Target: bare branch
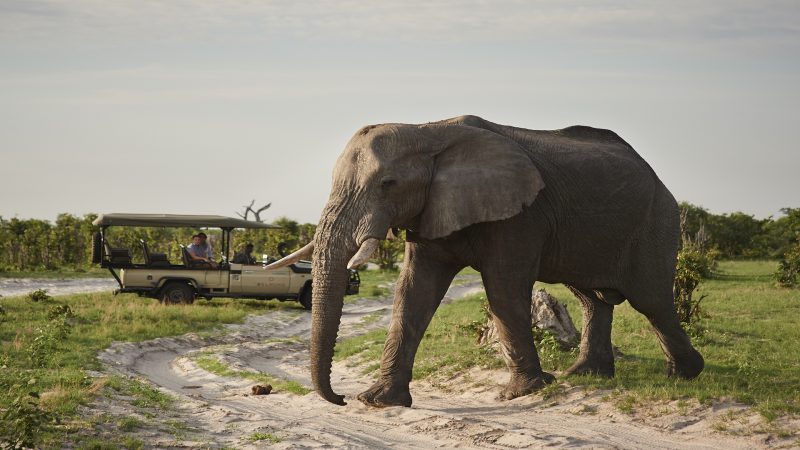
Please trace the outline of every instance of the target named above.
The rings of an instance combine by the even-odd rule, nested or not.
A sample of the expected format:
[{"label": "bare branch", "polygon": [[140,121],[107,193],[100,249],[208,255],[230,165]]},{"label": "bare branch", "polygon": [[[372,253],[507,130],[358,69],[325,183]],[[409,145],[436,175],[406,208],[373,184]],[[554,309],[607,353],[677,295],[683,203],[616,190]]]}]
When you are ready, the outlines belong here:
[{"label": "bare branch", "polygon": [[256,222],[262,222],[261,218],[260,217],[260,213],[267,209],[271,206],[271,202],[259,208],[257,211],[253,211],[255,218]]}]

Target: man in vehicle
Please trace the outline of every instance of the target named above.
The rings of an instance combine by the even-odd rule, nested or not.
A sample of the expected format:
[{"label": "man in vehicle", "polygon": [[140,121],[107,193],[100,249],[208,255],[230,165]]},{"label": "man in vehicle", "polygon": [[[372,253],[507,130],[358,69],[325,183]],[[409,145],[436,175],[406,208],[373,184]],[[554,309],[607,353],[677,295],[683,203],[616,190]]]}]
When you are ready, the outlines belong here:
[{"label": "man in vehicle", "polygon": [[243,250],[240,252],[236,253],[232,261],[234,263],[251,265],[256,264],[256,260],[252,255],[252,253],[254,246],[252,243],[247,243]]},{"label": "man in vehicle", "polygon": [[212,266],[216,266],[216,265],[213,259],[213,250],[207,242],[207,235],[202,232],[192,236],[192,243],[186,247],[189,256],[195,261],[203,261],[210,264]]}]

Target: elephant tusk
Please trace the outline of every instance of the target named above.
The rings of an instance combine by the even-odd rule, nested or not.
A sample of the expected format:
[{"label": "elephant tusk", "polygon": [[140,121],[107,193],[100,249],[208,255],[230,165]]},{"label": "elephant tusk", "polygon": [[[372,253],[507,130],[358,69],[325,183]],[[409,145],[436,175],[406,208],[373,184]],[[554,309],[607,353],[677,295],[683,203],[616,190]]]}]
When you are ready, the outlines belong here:
[{"label": "elephant tusk", "polygon": [[263,267],[263,269],[268,270],[272,270],[287,266],[296,262],[306,257],[311,257],[314,247],[313,241],[300,249],[286,256],[281,259]]},{"label": "elephant tusk", "polygon": [[397,238],[394,229],[390,228],[389,228],[387,232],[386,240],[394,240]]},{"label": "elephant tusk", "polygon": [[352,269],[356,267],[360,266],[368,262],[370,258],[378,246],[380,241],[376,238],[369,238],[361,244],[361,246],[357,253],[352,257],[347,266],[348,269]]}]

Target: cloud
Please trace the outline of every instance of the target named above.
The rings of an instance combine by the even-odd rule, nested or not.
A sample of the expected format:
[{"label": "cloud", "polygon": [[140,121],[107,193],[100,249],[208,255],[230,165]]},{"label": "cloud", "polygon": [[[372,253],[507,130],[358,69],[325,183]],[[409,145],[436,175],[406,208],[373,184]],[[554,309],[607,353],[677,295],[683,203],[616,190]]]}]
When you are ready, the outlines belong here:
[{"label": "cloud", "polygon": [[121,2],[98,0],[75,0],[65,3],[50,1],[12,1],[5,1],[0,8],[0,35],[18,40],[63,38],[130,39],[204,40],[231,39],[269,41],[288,37],[313,41],[324,41],[332,39],[359,40],[498,42],[518,40],[587,38],[625,40],[657,40],[670,39],[679,41],[716,40],[796,40],[800,34],[800,6],[794,1],[763,1],[741,0],[702,2],[682,0],[668,2],[654,1],[627,2],[623,1],[479,1],[340,1],[334,2],[303,0],[291,1],[239,2],[170,1],[152,0]]}]

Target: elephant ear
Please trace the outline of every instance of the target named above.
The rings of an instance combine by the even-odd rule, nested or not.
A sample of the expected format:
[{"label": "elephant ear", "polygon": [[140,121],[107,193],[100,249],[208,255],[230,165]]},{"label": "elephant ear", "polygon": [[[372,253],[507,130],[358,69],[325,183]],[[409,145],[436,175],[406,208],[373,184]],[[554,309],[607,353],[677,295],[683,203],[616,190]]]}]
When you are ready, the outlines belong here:
[{"label": "elephant ear", "polygon": [[426,204],[419,221],[419,231],[422,236],[431,239],[443,237],[476,223],[502,220],[516,215],[533,202],[544,183],[537,168],[519,145],[505,136],[483,129],[460,125],[450,125],[443,128],[439,137],[447,144],[436,156],[434,172]]}]

